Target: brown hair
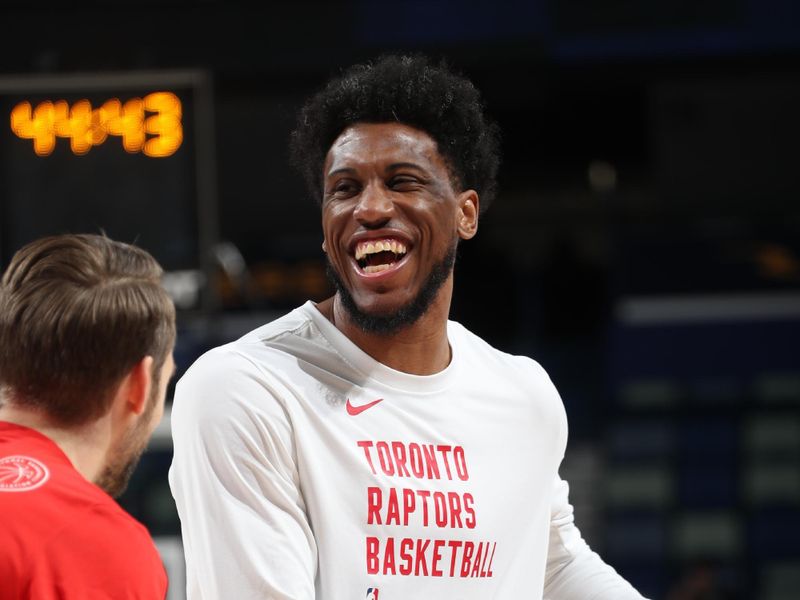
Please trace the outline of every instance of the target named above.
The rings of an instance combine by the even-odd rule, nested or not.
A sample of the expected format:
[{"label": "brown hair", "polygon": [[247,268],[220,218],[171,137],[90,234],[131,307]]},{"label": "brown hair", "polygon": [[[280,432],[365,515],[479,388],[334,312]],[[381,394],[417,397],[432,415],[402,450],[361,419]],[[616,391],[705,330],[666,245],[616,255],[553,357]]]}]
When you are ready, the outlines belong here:
[{"label": "brown hair", "polygon": [[0,283],[0,384],[18,404],[41,408],[63,425],[79,425],[95,419],[108,412],[113,393],[123,376],[146,355],[154,358],[153,376],[157,385],[160,369],[175,342],[175,311],[173,303],[160,283],[162,268],[149,253],[137,247],[112,240],[102,235],[80,234],[48,237],[31,242],[15,254]]}]

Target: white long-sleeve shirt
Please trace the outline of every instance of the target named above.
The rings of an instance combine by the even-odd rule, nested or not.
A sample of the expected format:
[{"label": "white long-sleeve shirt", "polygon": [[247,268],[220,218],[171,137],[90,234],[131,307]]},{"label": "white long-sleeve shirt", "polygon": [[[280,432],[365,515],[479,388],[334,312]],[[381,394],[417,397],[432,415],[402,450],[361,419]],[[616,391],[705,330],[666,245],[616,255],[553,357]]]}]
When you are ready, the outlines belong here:
[{"label": "white long-sleeve shirt", "polygon": [[475,600],[520,598],[562,600],[641,600],[641,596],[585,544],[573,522],[567,484],[557,475],[568,437],[563,405],[547,374],[531,359],[501,353],[453,321],[447,324],[453,360],[445,370],[427,377],[397,372],[369,357],[341,333],[309,302],[291,313],[201,357],[178,383],[172,414],[174,454],[169,480],[181,519],[190,600],[234,597],[238,599],[397,600],[440,598]]}]

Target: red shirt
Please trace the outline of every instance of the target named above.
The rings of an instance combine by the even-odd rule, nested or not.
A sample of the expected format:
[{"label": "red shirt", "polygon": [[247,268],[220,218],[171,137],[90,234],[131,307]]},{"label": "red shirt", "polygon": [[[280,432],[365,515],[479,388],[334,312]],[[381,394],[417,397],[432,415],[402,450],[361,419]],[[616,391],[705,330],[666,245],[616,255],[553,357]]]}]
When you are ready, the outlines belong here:
[{"label": "red shirt", "polygon": [[85,479],[72,465],[68,458],[52,440],[32,429],[0,421],[0,600],[64,600],[77,599],[162,600],[166,597],[167,577],[160,556],[147,530],[127,513],[103,490]]}]

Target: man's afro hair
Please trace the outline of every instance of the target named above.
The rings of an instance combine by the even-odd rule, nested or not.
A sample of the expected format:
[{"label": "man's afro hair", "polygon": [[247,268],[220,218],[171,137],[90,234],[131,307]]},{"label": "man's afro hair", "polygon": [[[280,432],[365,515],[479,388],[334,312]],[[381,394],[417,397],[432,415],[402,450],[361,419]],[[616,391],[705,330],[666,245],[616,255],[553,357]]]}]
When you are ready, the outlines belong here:
[{"label": "man's afro hair", "polygon": [[398,122],[425,131],[436,143],[450,170],[453,184],[457,191],[473,189],[479,194],[481,211],[488,207],[495,195],[497,170],[500,162],[498,126],[485,115],[480,93],[469,80],[451,71],[443,62],[435,66],[426,57],[418,55],[384,55],[374,62],[354,65],[332,80],[319,92],[310,98],[298,114],[297,126],[291,135],[290,151],[292,163],[300,172],[314,197],[321,200],[323,193],[323,164],[329,148],[342,131],[352,124]]}]

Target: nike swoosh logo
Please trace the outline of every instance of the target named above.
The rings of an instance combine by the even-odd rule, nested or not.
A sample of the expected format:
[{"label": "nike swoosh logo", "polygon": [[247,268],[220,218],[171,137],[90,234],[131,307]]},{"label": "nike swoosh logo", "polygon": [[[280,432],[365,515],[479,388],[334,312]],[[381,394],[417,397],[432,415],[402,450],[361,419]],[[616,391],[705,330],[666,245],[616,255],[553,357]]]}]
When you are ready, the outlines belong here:
[{"label": "nike swoosh logo", "polygon": [[346,404],[346,409],[348,414],[352,416],[356,416],[368,409],[383,401],[383,398],[380,398],[366,404],[358,406],[354,406],[348,397]]}]

